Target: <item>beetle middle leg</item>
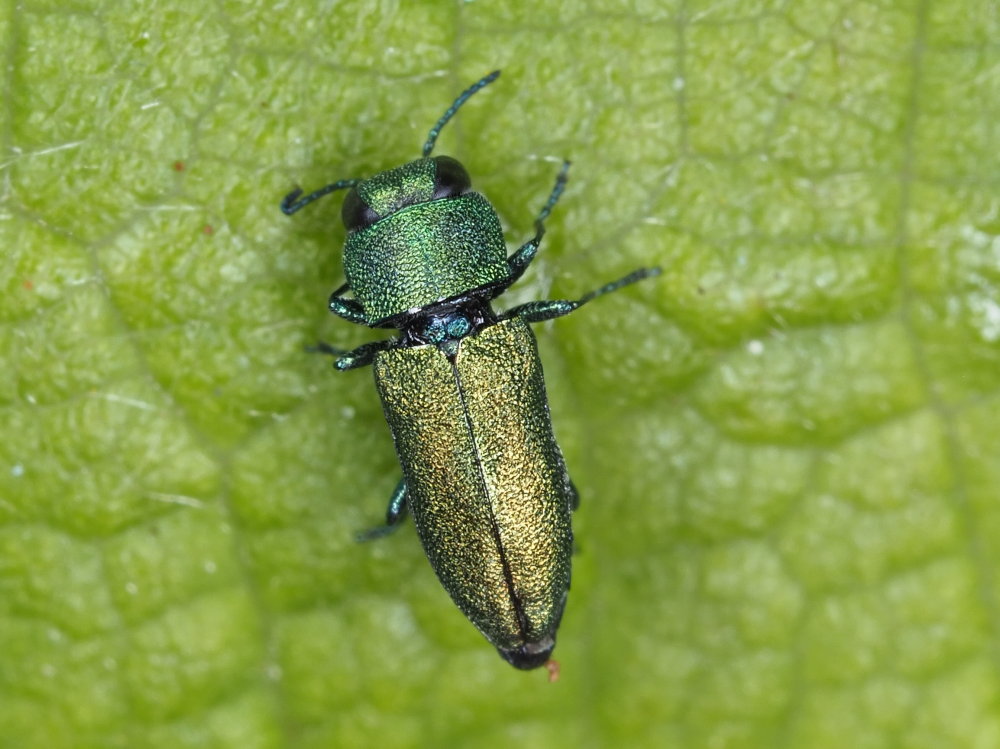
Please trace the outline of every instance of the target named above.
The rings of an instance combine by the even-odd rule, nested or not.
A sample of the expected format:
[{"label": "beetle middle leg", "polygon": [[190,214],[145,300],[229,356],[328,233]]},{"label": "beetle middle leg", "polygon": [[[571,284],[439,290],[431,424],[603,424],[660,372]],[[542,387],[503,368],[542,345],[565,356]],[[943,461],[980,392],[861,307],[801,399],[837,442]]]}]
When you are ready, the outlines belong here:
[{"label": "beetle middle leg", "polygon": [[364,366],[371,364],[378,352],[399,346],[399,342],[395,339],[386,339],[363,344],[352,350],[339,349],[324,342],[320,342],[313,346],[306,347],[306,351],[320,353],[337,357],[334,366],[337,370],[343,371]]},{"label": "beetle middle leg", "polygon": [[505,289],[517,281],[525,271],[534,258],[545,233],[544,222],[548,217],[564,191],[568,178],[568,172],[571,162],[567,160],[563,164],[549,197],[534,222],[536,232],[533,238],[526,243],[508,258],[509,275],[503,282],[502,289]]},{"label": "beetle middle leg", "polygon": [[577,300],[547,300],[530,302],[517,306],[506,311],[501,315],[501,319],[510,319],[518,317],[530,323],[548,320],[563,316],[577,309],[593,299],[617,290],[623,287],[647,278],[659,275],[662,271],[657,267],[652,268],[641,268],[619,279],[590,292]]},{"label": "beetle middle leg", "polygon": [[357,541],[362,542],[368,541],[385,536],[397,529],[408,513],[407,498],[407,490],[405,479],[401,479],[394,490],[387,508],[385,525],[358,533],[356,537]]}]

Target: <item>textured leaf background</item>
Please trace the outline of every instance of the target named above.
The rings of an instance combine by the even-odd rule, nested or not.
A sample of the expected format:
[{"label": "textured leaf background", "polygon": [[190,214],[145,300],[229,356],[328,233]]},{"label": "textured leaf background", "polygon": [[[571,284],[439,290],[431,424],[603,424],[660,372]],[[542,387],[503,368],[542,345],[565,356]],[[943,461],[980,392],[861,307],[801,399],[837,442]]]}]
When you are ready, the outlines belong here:
[{"label": "textured leaf background", "polygon": [[[0,7],[0,242],[3,248],[0,482],[0,746],[22,748],[399,746],[916,748],[1000,746],[1000,436],[1000,11],[994,0],[763,2],[441,2],[109,2],[29,0]],[[369,174],[416,157],[428,128],[462,87],[499,66],[504,77],[474,99],[445,132],[438,151],[459,157],[502,215],[511,245],[522,242],[564,156],[574,160],[571,182],[536,264],[507,301],[577,295],[640,265],[661,264],[665,275],[538,328],[557,430],[582,497],[573,592],[556,653],[564,669],[559,683],[508,668],[447,600],[409,528],[378,543],[355,545],[351,534],[379,522],[398,471],[369,372],[337,374],[301,346],[318,338],[353,346],[375,334],[328,317],[324,300],[341,279],[339,196],[287,220],[276,207],[288,189]]]}]

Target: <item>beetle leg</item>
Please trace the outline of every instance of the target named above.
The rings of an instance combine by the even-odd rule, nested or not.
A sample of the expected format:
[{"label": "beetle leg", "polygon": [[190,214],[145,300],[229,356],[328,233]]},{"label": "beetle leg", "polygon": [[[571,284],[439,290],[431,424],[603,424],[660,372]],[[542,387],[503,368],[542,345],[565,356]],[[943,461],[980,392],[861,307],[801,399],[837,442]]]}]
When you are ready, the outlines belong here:
[{"label": "beetle leg", "polygon": [[395,339],[387,339],[363,344],[352,350],[347,350],[334,347],[324,342],[320,342],[313,346],[306,347],[307,351],[338,357],[334,363],[334,367],[341,371],[357,368],[371,364],[376,354],[380,351],[396,347],[399,342]]},{"label": "beetle leg", "polygon": [[567,300],[546,300],[526,303],[508,310],[502,314],[501,319],[508,319],[519,317],[529,323],[539,322],[563,316],[577,309],[583,303]]},{"label": "beetle leg", "polygon": [[404,478],[400,480],[393,492],[386,513],[386,526],[396,526],[404,519],[407,513],[407,489]]},{"label": "beetle leg", "polygon": [[572,512],[578,509],[580,504],[580,496],[576,486],[572,481],[572,480],[567,477],[570,501],[570,508]]},{"label": "beetle leg", "polygon": [[343,298],[342,294],[349,289],[348,284],[345,283],[331,294],[328,304],[328,308],[332,313],[353,323],[367,325],[367,321],[363,309],[358,301]]},{"label": "beetle leg", "polygon": [[534,258],[545,233],[544,221],[550,214],[563,192],[568,178],[568,170],[571,162],[567,160],[563,164],[552,190],[545,204],[535,219],[535,236],[521,247],[508,258],[509,276],[503,281],[503,289],[507,288],[520,278]]},{"label": "beetle leg", "polygon": [[649,277],[659,275],[662,271],[657,267],[652,268],[641,268],[617,280],[590,292],[577,300],[549,300],[530,302],[512,308],[501,315],[501,319],[509,319],[518,317],[530,323],[543,321],[563,316],[575,310],[593,299]]},{"label": "beetle leg", "polygon": [[381,351],[396,347],[399,341],[393,339],[387,339],[364,344],[340,356],[334,363],[334,367],[340,371],[344,371],[368,365],[372,363],[376,354]]},{"label": "beetle leg", "polygon": [[538,226],[538,230],[535,236],[528,242],[523,245],[513,254],[508,259],[509,276],[503,281],[503,290],[505,290],[520,278],[536,255],[540,242],[544,233],[544,226]]},{"label": "beetle leg", "polygon": [[402,522],[408,513],[407,500],[407,491],[405,479],[401,479],[394,490],[386,511],[386,521],[385,525],[357,534],[357,541],[363,542],[382,537],[394,531]]}]

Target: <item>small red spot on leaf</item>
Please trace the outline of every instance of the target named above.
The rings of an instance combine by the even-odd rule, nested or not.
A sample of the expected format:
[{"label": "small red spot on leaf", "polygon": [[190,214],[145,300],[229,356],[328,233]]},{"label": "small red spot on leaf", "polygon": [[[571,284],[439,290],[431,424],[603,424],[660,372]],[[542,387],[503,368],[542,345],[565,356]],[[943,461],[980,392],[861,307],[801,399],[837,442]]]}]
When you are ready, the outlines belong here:
[{"label": "small red spot on leaf", "polygon": [[25,279],[22,284],[25,289],[30,291],[34,289],[34,285],[32,281],[29,279]]},{"label": "small red spot on leaf", "polygon": [[178,160],[174,162],[172,166],[175,171],[180,172],[184,171],[186,167],[183,161]]},{"label": "small red spot on leaf", "polygon": [[208,224],[206,224],[203,228],[202,230],[203,234],[207,235],[211,235],[214,233],[214,229],[212,225]]},{"label": "small red spot on leaf", "polygon": [[549,659],[544,664],[548,672],[548,679],[549,683],[554,683],[559,680],[560,672],[560,666],[559,662],[553,659]]}]

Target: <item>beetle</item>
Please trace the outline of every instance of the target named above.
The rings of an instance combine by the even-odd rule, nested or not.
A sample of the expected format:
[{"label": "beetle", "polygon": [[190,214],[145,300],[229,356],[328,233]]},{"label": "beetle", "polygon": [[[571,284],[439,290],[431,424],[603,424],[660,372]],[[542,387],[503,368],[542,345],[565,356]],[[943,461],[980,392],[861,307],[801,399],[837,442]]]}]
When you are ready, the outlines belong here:
[{"label": "beetle", "polygon": [[427,558],[456,605],[511,665],[525,670],[549,663],[569,590],[573,539],[570,517],[579,500],[553,433],[536,341],[529,324],[564,316],[593,299],[660,272],[658,268],[641,268],[576,300],[537,300],[497,313],[490,303],[522,276],[536,254],[545,231],[544,222],[564,191],[570,162],[565,161],[534,225],[534,236],[508,257],[499,218],[487,198],[472,189],[469,173],[455,158],[431,155],[442,128],[471,96],[498,78],[496,70],[463,91],[430,130],[419,159],[368,177],[338,180],[303,197],[301,188],[291,191],[280,204],[288,216],[328,193],[349,189],[341,210],[347,234],[343,260],[346,281],[329,298],[329,311],[355,324],[398,330],[397,336],[343,351],[323,343],[313,349],[336,356],[334,367],[342,371],[373,364],[376,385],[404,475],[391,496],[383,529],[367,536],[381,535],[411,514]]}]

